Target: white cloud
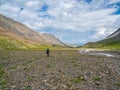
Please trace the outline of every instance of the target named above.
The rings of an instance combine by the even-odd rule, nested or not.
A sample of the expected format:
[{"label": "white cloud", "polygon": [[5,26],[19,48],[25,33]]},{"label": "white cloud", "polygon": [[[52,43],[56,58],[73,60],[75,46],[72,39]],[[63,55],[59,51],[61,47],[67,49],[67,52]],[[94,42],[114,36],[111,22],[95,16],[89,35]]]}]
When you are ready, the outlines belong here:
[{"label": "white cloud", "polygon": [[120,0],[109,0],[108,4],[113,4],[119,2],[120,2]]},{"label": "white cloud", "polygon": [[32,1],[25,2],[27,3],[25,5],[27,9],[32,10],[40,10],[44,3],[44,1],[35,0],[37,1],[32,0]]},{"label": "white cloud", "polygon": [[97,31],[98,29],[97,33],[92,36],[91,39],[97,39],[103,36],[106,36],[106,33],[107,29],[105,28],[98,28]]},{"label": "white cloud", "polygon": [[[120,0],[93,0],[89,3],[85,2],[85,0],[78,0],[80,1],[74,0],[32,0],[26,1],[28,0],[15,0],[13,3],[12,0],[8,0],[10,1],[1,1],[0,12],[1,13],[7,16],[11,16],[10,17],[22,22],[35,30],[36,30],[44,32],[47,32],[42,30],[48,28],[52,28],[58,30],[58,33],[60,29],[61,30],[65,32],[69,32],[70,31],[78,33],[82,33],[88,35],[86,38],[90,38],[88,37],[91,36],[91,39],[86,39],[81,37],[79,38],[78,36],[78,40],[95,40],[93,39],[98,40],[103,38],[110,34],[111,32],[115,31],[115,29],[119,28],[120,24],[119,19],[120,19],[120,15],[114,15],[113,13],[117,11],[119,7],[115,5],[108,8],[107,5],[112,4],[118,2],[120,2]],[[47,11],[41,11],[42,7],[46,4],[48,5],[48,7]],[[94,35],[92,37],[90,34],[91,31],[94,31]],[[59,35],[58,37],[62,38],[63,35]],[[21,12],[21,8],[23,9]],[[68,37],[70,37],[69,34]]]},{"label": "white cloud", "polygon": [[5,14],[9,16],[9,15],[12,16],[10,15],[16,16],[16,14],[21,10],[19,8],[13,5],[7,4],[2,4],[0,7],[1,11],[0,9],[0,13],[1,13]]}]

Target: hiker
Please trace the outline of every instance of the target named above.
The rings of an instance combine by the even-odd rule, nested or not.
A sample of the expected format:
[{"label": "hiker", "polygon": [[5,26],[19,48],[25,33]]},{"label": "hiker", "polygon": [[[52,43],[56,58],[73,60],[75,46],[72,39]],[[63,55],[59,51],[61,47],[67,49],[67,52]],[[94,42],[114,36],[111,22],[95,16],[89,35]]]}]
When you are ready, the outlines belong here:
[{"label": "hiker", "polygon": [[49,57],[49,53],[50,51],[48,47],[46,50],[47,57]]}]

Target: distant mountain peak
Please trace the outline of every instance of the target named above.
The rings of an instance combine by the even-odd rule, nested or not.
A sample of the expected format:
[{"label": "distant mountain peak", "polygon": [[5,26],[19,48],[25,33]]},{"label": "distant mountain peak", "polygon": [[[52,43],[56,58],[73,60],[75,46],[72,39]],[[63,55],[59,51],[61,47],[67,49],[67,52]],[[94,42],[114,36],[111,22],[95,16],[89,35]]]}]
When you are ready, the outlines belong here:
[{"label": "distant mountain peak", "polygon": [[64,46],[64,44],[57,38],[52,34],[47,33],[43,33],[45,41],[51,43],[53,44],[51,45],[57,45]]}]

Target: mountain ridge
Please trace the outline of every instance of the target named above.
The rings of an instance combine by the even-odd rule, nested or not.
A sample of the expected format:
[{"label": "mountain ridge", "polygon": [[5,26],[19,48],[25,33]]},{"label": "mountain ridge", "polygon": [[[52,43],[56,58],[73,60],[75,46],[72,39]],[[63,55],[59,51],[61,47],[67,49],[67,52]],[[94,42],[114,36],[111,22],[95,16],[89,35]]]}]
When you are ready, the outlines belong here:
[{"label": "mountain ridge", "polygon": [[[36,46],[41,45],[46,45],[50,46],[55,45],[64,46],[64,44],[58,39],[54,36],[49,34],[44,35],[44,34],[39,33],[33,30],[27,26],[23,24],[20,22],[18,22],[8,17],[6,17],[1,14],[0,15],[0,35],[6,37],[11,37],[17,39],[17,40],[23,42],[21,43],[25,43],[29,45],[29,43],[31,47],[31,45],[35,46],[38,45]],[[48,37],[49,35],[49,39]],[[52,41],[53,40],[55,41]]]},{"label": "mountain ridge", "polygon": [[107,37],[107,39],[112,38],[116,39],[120,39],[120,28]]}]

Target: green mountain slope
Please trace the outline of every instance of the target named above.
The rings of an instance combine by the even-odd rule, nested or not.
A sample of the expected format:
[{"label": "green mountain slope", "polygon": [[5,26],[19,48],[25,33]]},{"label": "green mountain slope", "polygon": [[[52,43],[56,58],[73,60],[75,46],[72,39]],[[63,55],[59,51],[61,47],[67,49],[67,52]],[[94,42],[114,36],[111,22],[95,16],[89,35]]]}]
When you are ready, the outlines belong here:
[{"label": "green mountain slope", "polygon": [[0,35],[0,50],[34,50],[32,49],[36,50],[40,49],[41,50],[45,50],[47,48],[53,49],[62,48],[61,46],[59,47],[60,46],[53,47],[49,45],[42,45],[36,44],[32,44],[25,42],[22,41],[15,38],[6,36]]},{"label": "green mountain slope", "polygon": [[28,49],[28,46],[22,42],[17,40],[17,39],[10,37],[0,35],[0,50],[7,49]]},{"label": "green mountain slope", "polygon": [[0,50],[7,49],[43,49],[54,46],[59,46],[63,47],[65,45],[62,42],[53,35],[49,34],[43,34],[35,31],[23,24],[12,19],[8,17],[6,17],[0,14]]},{"label": "green mountain slope", "polygon": [[110,49],[120,49],[120,29],[119,29],[113,33],[103,40],[96,42],[90,42],[84,45],[83,47],[88,48],[97,48]]}]

